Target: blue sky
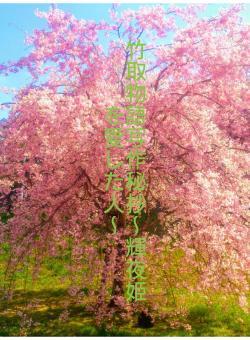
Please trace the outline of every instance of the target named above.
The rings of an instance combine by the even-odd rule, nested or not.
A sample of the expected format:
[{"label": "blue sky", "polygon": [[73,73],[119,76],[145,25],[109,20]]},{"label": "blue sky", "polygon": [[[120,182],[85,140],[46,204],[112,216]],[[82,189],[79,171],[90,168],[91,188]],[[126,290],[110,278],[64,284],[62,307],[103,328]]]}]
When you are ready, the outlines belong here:
[{"label": "blue sky", "polygon": [[[35,16],[34,13],[36,9],[48,11],[50,4],[36,4],[0,4],[0,41],[1,45],[0,54],[0,64],[8,61],[9,60],[15,60],[28,53],[28,47],[24,44],[24,40],[27,34],[31,33],[35,29],[45,27],[45,20],[40,19]],[[96,21],[105,20],[109,20],[109,15],[108,11],[111,7],[111,4],[57,4],[58,8],[72,13],[78,18],[90,19]],[[29,82],[29,75],[25,72],[20,73],[6,77],[0,76],[0,87],[4,87],[19,88]],[[207,17],[216,15],[222,7],[226,7],[229,5],[221,4],[209,4],[203,15]],[[145,4],[121,4],[118,9],[121,10],[128,8],[136,9]],[[250,22],[250,5],[247,5],[242,15],[245,21]],[[0,104],[7,101],[11,101],[11,97],[12,96],[0,93]],[[7,116],[7,111],[3,109],[0,113],[0,119]]]}]

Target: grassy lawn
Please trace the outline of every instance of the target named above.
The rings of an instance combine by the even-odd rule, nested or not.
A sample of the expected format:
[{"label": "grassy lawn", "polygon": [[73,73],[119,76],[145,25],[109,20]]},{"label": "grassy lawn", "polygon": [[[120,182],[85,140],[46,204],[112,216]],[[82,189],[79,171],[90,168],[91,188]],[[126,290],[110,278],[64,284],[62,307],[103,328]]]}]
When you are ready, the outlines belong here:
[{"label": "grassy lawn", "polygon": [[[0,336],[102,336],[109,336],[113,335],[122,336],[218,336],[250,336],[250,315],[240,308],[235,298],[216,293],[210,301],[200,294],[182,290],[175,290],[176,305],[171,304],[170,300],[160,300],[159,306],[153,314],[155,318],[153,327],[146,329],[138,327],[136,314],[132,321],[117,321],[111,329],[100,328],[96,326],[93,314],[88,311],[87,305],[92,303],[86,293],[80,299],[68,294],[68,288],[70,284],[65,264],[68,260],[64,258],[53,258],[45,261],[37,280],[33,281],[29,271],[29,265],[20,269],[16,275],[15,289],[11,300],[7,301],[4,297],[3,290],[0,291]],[[0,286],[3,282],[4,267],[7,257],[3,252],[0,258]],[[181,310],[186,311],[181,314]]]},{"label": "grassy lawn", "polygon": [[[156,318],[154,326],[148,329],[138,328],[135,319],[129,323],[125,322],[120,322],[110,330],[101,329],[95,326],[93,316],[85,310],[84,305],[75,302],[73,297],[69,297],[65,289],[47,289],[35,291],[25,291],[20,290],[16,291],[12,301],[7,303],[2,301],[0,308],[0,336],[17,336],[21,335],[40,336],[92,336],[105,335],[152,336],[156,335],[183,336],[243,336],[250,335],[250,317],[235,305],[227,308],[223,308],[218,304],[208,306],[205,304],[198,304],[190,307],[184,321],[191,326],[191,330],[185,330],[182,323],[178,327],[178,317],[169,311],[165,313],[165,318],[161,319]],[[66,304],[67,308],[68,318],[62,319]]]}]

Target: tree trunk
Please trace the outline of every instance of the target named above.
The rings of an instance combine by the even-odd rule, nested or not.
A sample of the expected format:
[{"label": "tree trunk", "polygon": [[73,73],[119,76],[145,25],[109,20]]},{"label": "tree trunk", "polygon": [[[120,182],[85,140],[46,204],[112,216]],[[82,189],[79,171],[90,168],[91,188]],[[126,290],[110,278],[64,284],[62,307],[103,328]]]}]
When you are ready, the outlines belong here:
[{"label": "tree trunk", "polygon": [[116,243],[116,254],[114,272],[114,276],[112,290],[112,296],[108,305],[109,308],[117,307],[119,308],[120,306],[117,298],[119,297],[119,302],[124,293],[124,275],[126,260],[126,246],[125,241],[123,237],[123,233],[120,233],[119,237]]},{"label": "tree trunk", "polygon": [[110,266],[110,261],[112,253],[112,248],[110,247],[106,247],[104,251],[104,264],[102,272],[101,284],[100,291],[98,296],[97,309],[104,305],[105,303],[105,298],[107,279],[109,274],[108,270],[109,264]]}]

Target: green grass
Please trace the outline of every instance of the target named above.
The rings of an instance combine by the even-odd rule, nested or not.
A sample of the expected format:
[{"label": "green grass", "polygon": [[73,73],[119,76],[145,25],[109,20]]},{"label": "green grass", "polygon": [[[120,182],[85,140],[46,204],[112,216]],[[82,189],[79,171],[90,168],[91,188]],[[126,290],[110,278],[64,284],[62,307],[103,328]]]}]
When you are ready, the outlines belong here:
[{"label": "green grass", "polygon": [[[250,335],[250,317],[235,305],[230,306],[226,309],[219,304],[214,304],[209,306],[205,304],[197,304],[190,307],[187,314],[178,317],[174,312],[167,312],[163,319],[156,318],[154,326],[148,329],[139,328],[136,324],[136,318],[130,322],[121,322],[109,330],[102,328],[98,328],[95,324],[93,315],[85,310],[84,305],[78,303],[71,297],[69,297],[65,289],[47,289],[36,291],[16,291],[12,301],[8,302],[2,301],[0,305],[0,336],[18,336],[22,335],[35,336],[96,336],[100,335],[107,336],[115,335],[120,336],[154,336],[158,335],[181,336],[245,336]],[[68,304],[69,319],[65,321],[60,320],[60,316],[65,309],[65,303]],[[191,330],[185,330],[182,324],[190,324]],[[20,317],[20,312],[27,314],[26,318]],[[176,322],[175,326],[171,326],[171,322]]]},{"label": "green grass", "polygon": [[[33,282],[29,263],[17,273],[13,299],[7,302],[4,298],[3,294],[0,290],[0,336],[250,336],[250,316],[239,307],[235,298],[221,294],[215,294],[208,300],[201,294],[197,292],[192,293],[183,289],[174,289],[176,306],[171,301],[171,294],[168,294],[167,299],[161,299],[158,309],[154,312],[155,322],[153,327],[148,329],[138,328],[136,315],[131,321],[116,321],[111,329],[97,327],[93,316],[85,306],[91,302],[88,296],[89,289],[96,289],[92,282],[90,288],[86,287],[82,289],[83,297],[79,300],[69,295],[67,290],[70,284],[67,266],[68,259],[63,256],[54,258],[47,258],[42,266],[38,279]],[[0,257],[0,282],[3,282],[4,264],[7,259],[6,254],[8,250],[7,247]],[[63,321],[61,317],[67,309],[69,318]]]}]

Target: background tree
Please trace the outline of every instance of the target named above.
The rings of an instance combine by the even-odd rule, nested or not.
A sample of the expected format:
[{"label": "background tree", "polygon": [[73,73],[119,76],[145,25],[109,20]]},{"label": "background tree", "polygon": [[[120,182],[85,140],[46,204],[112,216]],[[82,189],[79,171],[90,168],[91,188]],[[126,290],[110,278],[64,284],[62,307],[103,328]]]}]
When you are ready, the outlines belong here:
[{"label": "background tree", "polygon": [[[247,212],[249,125],[249,103],[247,74],[249,67],[249,27],[242,22],[239,14],[241,7],[237,5],[222,11],[216,18],[200,19],[199,12],[203,6],[188,6],[182,9],[171,5],[168,9],[158,6],[142,7],[139,11],[127,10],[119,14],[114,6],[110,12],[113,23],[78,20],[72,15],[53,7],[47,13],[37,12],[38,16],[47,20],[47,29],[34,31],[26,41],[33,49],[26,57],[0,66],[1,73],[7,75],[25,68],[32,76],[32,82],[17,92],[9,116],[1,131],[1,162],[0,167],[2,214],[11,211],[12,215],[1,224],[0,242],[8,242],[11,247],[11,254],[6,272],[6,281],[23,262],[27,255],[36,254],[38,266],[45,252],[56,255],[58,244],[66,248],[70,238],[73,258],[72,281],[77,268],[81,267],[83,258],[88,259],[91,272],[82,279],[90,284],[96,274],[101,281],[97,302],[100,311],[106,308],[106,285],[113,287],[108,307],[124,307],[124,267],[125,263],[124,240],[128,235],[128,220],[125,215],[118,215],[118,234],[112,235],[110,215],[103,213],[110,201],[110,194],[105,191],[106,155],[104,129],[108,126],[105,117],[108,106],[124,106],[126,66],[129,56],[126,42],[140,39],[146,43],[147,79],[146,163],[142,167],[148,182],[146,211],[143,216],[141,229],[148,237],[148,252],[153,255],[157,249],[182,249],[185,258],[181,271],[186,272],[191,265],[198,272],[196,287],[233,290],[241,294],[248,289],[246,272],[249,261],[247,250]],[[151,266],[148,258],[148,271],[157,275],[157,266]],[[107,47],[102,46],[99,36],[105,32]],[[165,262],[160,268],[167,273],[167,258],[162,255]],[[123,195],[120,200],[121,207],[125,204]],[[118,174],[124,176],[126,166]],[[180,19],[186,23],[179,28]]]}]

